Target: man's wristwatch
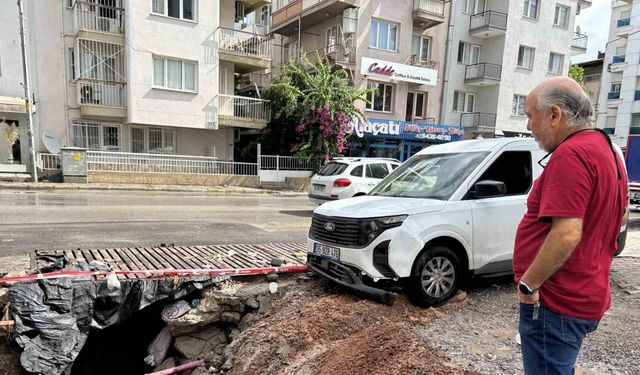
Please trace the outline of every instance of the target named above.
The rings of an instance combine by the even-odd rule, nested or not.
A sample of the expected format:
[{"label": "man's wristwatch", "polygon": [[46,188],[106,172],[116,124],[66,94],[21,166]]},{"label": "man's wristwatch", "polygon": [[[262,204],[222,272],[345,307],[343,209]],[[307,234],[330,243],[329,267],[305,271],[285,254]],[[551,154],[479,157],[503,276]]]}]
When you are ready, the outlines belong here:
[{"label": "man's wristwatch", "polygon": [[538,289],[533,289],[526,284],[523,280],[520,280],[518,287],[520,292],[524,295],[525,295],[529,296],[534,294],[537,290]]}]

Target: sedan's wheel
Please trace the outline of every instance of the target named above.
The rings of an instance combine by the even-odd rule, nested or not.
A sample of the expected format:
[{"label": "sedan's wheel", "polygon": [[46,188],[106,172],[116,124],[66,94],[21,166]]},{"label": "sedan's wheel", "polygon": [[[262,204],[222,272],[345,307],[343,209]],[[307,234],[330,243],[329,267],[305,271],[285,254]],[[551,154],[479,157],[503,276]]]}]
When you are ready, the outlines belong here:
[{"label": "sedan's wheel", "polygon": [[459,262],[457,256],[448,248],[442,246],[438,246],[426,250],[419,258],[414,266],[409,286],[410,297],[414,303],[420,306],[430,306],[440,304],[450,298],[456,291],[460,277]]}]

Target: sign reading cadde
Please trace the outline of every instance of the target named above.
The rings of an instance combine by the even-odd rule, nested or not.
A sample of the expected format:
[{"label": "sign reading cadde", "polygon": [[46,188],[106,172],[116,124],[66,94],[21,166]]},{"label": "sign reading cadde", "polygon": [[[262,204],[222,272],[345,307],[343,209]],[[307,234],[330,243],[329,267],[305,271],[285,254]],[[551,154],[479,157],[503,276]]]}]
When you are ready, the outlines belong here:
[{"label": "sign reading cadde", "polygon": [[382,60],[363,57],[361,63],[361,74],[375,78],[382,78],[427,85],[436,86],[437,82],[438,71],[436,70],[410,65],[391,62]]}]

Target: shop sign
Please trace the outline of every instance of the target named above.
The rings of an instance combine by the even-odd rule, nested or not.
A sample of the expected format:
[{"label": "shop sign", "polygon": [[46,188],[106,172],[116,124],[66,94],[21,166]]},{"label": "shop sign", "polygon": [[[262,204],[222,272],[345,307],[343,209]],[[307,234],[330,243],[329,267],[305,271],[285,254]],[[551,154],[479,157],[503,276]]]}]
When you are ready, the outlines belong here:
[{"label": "shop sign", "polygon": [[437,82],[438,71],[436,70],[410,65],[363,57],[361,63],[361,74],[372,78],[379,77],[401,81],[427,85],[436,86]]},{"label": "shop sign", "polygon": [[400,124],[392,120],[374,119],[369,119],[363,122],[358,119],[354,119],[350,125],[351,127],[351,132],[361,138],[362,138],[366,135],[379,136],[398,136],[400,133]]},{"label": "shop sign", "polygon": [[446,142],[454,140],[462,140],[464,135],[464,130],[459,127],[439,125],[408,123],[402,127],[402,133],[407,134],[414,133],[416,139],[420,139],[436,141],[444,141]]},{"label": "shop sign", "polygon": [[464,131],[462,127],[443,125],[420,123],[373,118],[368,118],[363,122],[357,119],[353,120],[350,125],[351,127],[350,132],[359,138],[370,136],[381,138],[398,139],[415,139],[419,140],[444,142],[462,140],[464,137]]}]

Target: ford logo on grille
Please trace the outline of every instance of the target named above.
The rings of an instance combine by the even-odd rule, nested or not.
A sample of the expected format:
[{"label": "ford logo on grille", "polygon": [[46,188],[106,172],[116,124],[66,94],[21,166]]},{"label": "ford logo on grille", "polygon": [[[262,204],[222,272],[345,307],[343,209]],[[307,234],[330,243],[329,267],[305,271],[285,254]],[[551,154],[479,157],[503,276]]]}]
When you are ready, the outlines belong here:
[{"label": "ford logo on grille", "polygon": [[326,231],[331,232],[335,230],[335,224],[331,222],[327,222],[326,224],[325,222],[324,228]]}]

